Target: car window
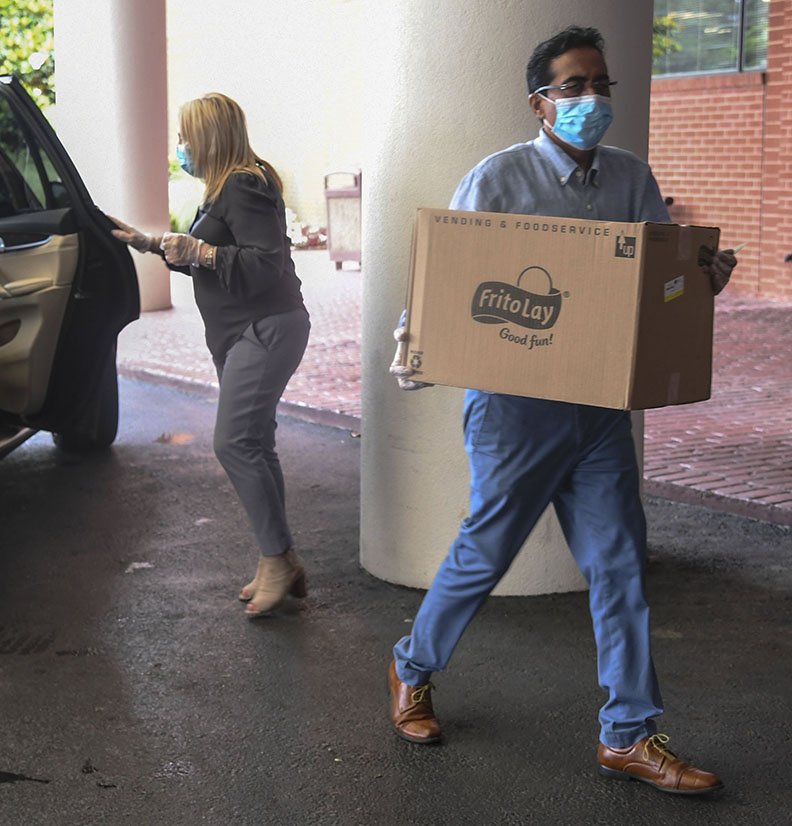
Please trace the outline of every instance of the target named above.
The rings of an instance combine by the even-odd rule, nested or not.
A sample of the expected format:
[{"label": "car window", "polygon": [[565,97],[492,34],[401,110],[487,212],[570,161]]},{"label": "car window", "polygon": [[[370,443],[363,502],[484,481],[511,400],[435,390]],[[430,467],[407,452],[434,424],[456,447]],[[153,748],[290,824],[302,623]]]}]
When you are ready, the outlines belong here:
[{"label": "car window", "polygon": [[69,206],[70,199],[52,162],[43,149],[29,132],[21,127],[20,120],[8,100],[3,97],[0,101],[0,218]]}]

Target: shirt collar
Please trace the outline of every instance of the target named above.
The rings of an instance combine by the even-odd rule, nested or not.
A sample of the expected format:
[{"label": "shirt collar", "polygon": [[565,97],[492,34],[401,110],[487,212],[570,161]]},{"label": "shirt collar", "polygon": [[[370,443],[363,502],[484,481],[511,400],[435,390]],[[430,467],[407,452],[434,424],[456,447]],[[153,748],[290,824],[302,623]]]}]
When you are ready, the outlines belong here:
[{"label": "shirt collar", "polygon": [[[578,168],[578,164],[551,139],[542,127],[534,143],[537,150],[540,154],[552,167],[560,184],[564,187]],[[598,146],[595,150],[588,176],[589,182],[598,186],[600,154]]]}]

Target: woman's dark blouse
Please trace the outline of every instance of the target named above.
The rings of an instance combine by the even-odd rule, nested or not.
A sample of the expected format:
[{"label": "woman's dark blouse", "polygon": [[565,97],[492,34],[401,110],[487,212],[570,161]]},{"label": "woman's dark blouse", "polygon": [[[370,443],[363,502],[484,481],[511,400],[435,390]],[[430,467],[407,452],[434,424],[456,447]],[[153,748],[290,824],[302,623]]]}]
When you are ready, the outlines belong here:
[{"label": "woman's dark blouse", "polygon": [[287,236],[284,203],[273,182],[267,185],[254,174],[240,172],[230,175],[214,202],[199,209],[190,231],[191,235],[217,247],[215,255],[216,270],[192,266],[188,271],[193,277],[195,300],[204,322],[207,345],[214,359],[221,362],[248,325],[259,319],[304,307],[300,286],[290,254],[291,244]]}]

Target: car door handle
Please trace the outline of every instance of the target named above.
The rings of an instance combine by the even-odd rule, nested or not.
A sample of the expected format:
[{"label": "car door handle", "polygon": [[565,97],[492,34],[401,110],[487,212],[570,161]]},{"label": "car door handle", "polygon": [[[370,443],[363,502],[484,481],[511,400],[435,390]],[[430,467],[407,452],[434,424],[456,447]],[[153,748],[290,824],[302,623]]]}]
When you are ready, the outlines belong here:
[{"label": "car door handle", "polygon": [[51,240],[53,235],[36,233],[27,233],[12,236],[11,243],[6,243],[4,238],[0,237],[0,254],[30,249],[45,245]]},{"label": "car door handle", "polygon": [[14,298],[35,293],[53,286],[52,280],[48,278],[41,278],[39,277],[12,281],[0,286],[0,300]]}]

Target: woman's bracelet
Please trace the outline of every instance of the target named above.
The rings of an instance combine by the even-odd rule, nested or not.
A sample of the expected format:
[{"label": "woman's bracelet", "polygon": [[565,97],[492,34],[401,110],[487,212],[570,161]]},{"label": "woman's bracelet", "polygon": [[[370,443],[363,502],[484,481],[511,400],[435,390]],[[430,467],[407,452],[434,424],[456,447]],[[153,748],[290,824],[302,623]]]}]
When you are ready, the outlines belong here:
[{"label": "woman's bracelet", "polygon": [[196,257],[192,264],[197,267],[213,270],[215,269],[215,253],[216,247],[211,245],[204,241],[200,240]]},{"label": "woman's bracelet", "polygon": [[202,250],[201,261],[201,266],[206,269],[215,270],[215,255],[216,247],[205,243],[205,249]]}]

